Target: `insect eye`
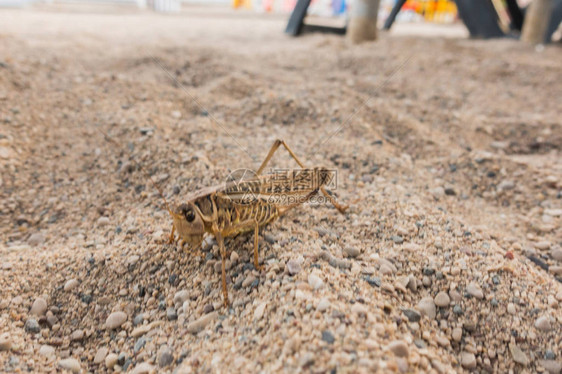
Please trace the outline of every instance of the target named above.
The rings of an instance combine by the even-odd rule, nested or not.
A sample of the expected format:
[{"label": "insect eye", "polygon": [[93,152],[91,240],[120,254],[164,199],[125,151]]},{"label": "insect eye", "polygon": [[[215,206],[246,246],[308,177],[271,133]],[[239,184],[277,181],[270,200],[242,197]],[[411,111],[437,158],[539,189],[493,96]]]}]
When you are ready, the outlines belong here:
[{"label": "insect eye", "polygon": [[184,215],[188,223],[189,222],[193,222],[195,218],[195,214],[193,210],[191,209],[184,211]]}]

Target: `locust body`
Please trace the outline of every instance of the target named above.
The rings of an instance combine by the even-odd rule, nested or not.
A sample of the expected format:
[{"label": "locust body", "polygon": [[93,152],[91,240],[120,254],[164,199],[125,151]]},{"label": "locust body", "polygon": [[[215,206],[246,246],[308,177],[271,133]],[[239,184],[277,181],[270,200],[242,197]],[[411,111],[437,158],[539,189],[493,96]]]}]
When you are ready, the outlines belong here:
[{"label": "locust body", "polygon": [[[260,228],[274,221],[290,209],[307,201],[320,192],[343,214],[348,207],[339,204],[327,191],[325,187],[331,172],[323,168],[307,169],[282,140],[277,140],[254,177],[247,180],[231,182],[197,191],[186,198],[185,202],[169,210],[173,220],[170,242],[174,240],[174,232],[193,249],[200,248],[205,234],[211,234],[216,238],[220,251],[222,263],[222,288],[225,305],[228,305],[225,264],[227,254],[223,239],[254,231],[254,267],[261,269],[258,259],[258,237]],[[282,144],[302,169],[298,172],[288,174],[281,183],[271,175],[260,175],[275,152]]]}]

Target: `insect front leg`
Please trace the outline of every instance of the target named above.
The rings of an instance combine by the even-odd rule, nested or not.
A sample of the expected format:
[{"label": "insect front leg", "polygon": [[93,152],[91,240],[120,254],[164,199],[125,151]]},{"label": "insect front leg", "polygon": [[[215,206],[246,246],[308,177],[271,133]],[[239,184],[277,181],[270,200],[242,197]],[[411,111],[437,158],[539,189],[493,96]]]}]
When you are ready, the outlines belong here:
[{"label": "insect front leg", "polygon": [[169,244],[173,244],[174,242],[175,225],[172,222],[172,228],[169,239]]},{"label": "insect front leg", "polygon": [[258,222],[254,219],[254,267],[259,271],[263,270],[263,266],[259,265],[258,243],[259,241],[259,226]]},{"label": "insect front leg", "polygon": [[227,287],[226,280],[226,269],[225,265],[226,257],[226,249],[224,243],[224,238],[220,232],[216,232],[215,234],[219,247],[221,256],[222,264],[221,268],[222,276],[222,288],[224,303],[224,307],[228,307],[229,303]]}]

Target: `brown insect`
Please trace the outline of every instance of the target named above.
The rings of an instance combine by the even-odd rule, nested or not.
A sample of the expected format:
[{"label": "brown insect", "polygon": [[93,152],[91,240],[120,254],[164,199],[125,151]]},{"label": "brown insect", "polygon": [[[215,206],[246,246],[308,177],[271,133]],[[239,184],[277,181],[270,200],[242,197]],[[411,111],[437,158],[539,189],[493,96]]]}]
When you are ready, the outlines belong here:
[{"label": "brown insect", "polygon": [[[254,265],[256,269],[261,270],[258,259],[258,242],[259,228],[272,222],[292,208],[307,201],[320,192],[343,214],[348,207],[338,203],[326,189],[326,184],[333,176],[333,172],[324,168],[307,169],[283,140],[276,140],[254,177],[249,179],[225,183],[217,186],[201,189],[188,196],[185,202],[169,210],[173,220],[170,243],[174,241],[174,232],[193,249],[200,248],[205,233],[211,234],[215,237],[219,247],[222,261],[222,289],[225,307],[228,305],[228,295],[226,281],[225,262],[227,258],[227,252],[224,243],[224,238],[254,231]],[[262,172],[269,162],[275,151],[282,145],[302,169],[291,171],[279,178],[279,175],[262,175]]]},{"label": "brown insect", "polygon": [[[175,233],[194,250],[200,250],[205,234],[210,234],[214,236],[219,246],[222,263],[222,289],[225,307],[228,305],[225,264],[227,254],[224,242],[225,238],[254,231],[254,267],[261,271],[258,255],[258,242],[259,228],[271,223],[292,208],[308,201],[320,192],[343,214],[348,207],[339,203],[326,189],[326,184],[334,177],[334,172],[324,168],[307,169],[283,140],[276,140],[253,178],[229,182],[196,191],[187,197],[185,202],[171,208],[161,190],[139,163],[132,159],[139,169],[143,171],[160,194],[173,221],[169,242],[174,243]],[[302,169],[288,171],[280,180],[278,175],[262,175],[263,171],[281,144]],[[101,130],[97,128],[109,142],[119,145]]]}]

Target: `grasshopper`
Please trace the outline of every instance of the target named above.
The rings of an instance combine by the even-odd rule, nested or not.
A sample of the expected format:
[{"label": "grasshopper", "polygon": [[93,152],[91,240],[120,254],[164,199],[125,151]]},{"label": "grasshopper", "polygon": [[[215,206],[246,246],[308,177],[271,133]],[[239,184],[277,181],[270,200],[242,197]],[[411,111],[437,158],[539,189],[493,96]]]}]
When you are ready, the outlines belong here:
[{"label": "grasshopper", "polygon": [[[260,228],[274,221],[292,208],[307,201],[320,192],[343,214],[348,207],[340,204],[326,189],[330,171],[324,168],[307,169],[283,140],[276,140],[254,177],[237,183],[232,182],[202,189],[190,194],[184,202],[170,209],[166,202],[167,209],[173,220],[169,243],[175,242],[175,233],[194,250],[200,248],[205,234],[210,234],[214,236],[219,247],[222,263],[222,290],[225,308],[229,303],[226,279],[225,262],[228,256],[223,239],[254,231],[254,246],[253,261],[256,269],[264,270],[259,264],[258,251],[258,237]],[[287,183],[282,184],[276,183],[271,175],[261,175],[264,169],[280,146],[284,147],[301,168],[301,173],[289,173]],[[280,196],[291,196],[290,202],[281,201]]]}]

